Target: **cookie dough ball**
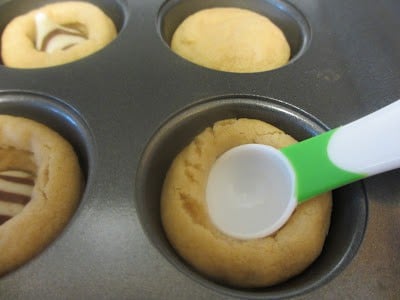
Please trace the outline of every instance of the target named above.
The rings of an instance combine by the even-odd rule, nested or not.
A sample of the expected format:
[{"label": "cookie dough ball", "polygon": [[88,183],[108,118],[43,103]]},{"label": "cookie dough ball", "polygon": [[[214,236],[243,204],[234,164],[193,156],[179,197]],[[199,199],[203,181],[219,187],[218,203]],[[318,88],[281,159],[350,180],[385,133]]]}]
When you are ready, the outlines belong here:
[{"label": "cookie dough ball", "polygon": [[212,8],[200,11],[190,16],[182,22],[174,33],[171,44],[171,49],[180,56],[198,65],[217,70],[242,73],[259,72],[275,69],[286,64],[290,57],[290,48],[282,31],[266,17],[248,10],[236,8]]},{"label": "cookie dough ball", "polygon": [[[7,25],[2,35],[1,46],[1,52],[3,63],[7,66],[17,68],[39,68],[59,65],[78,60],[91,54],[101,49],[111,42],[116,37],[117,33],[114,23],[102,10],[92,4],[85,2],[72,2],[59,2],[47,5],[15,18]],[[49,44],[54,44],[56,39],[63,44],[57,48]],[[65,43],[66,38],[73,41],[69,43]],[[47,44],[50,46],[46,50]]]},{"label": "cookie dough ball", "polygon": [[221,154],[238,145],[250,143],[264,144],[279,148],[293,144],[295,140],[277,128],[262,121],[251,119],[229,119],[218,122],[198,135],[174,160],[166,176],[161,197],[161,218],[167,236],[172,245],[181,256],[198,271],[215,280],[232,286],[249,288],[270,286],[284,281],[300,273],[310,265],[320,254],[329,228],[331,209],[331,194],[327,193],[309,200],[298,206],[292,216],[284,226],[272,235],[262,238],[246,240],[239,240],[224,234],[213,225],[208,214],[205,198],[205,193],[208,175],[214,162]]},{"label": "cookie dough ball", "polygon": [[0,115],[0,275],[4,274],[23,264],[43,250],[63,229],[73,214],[79,202],[83,188],[83,178],[77,157],[71,145],[51,129],[34,121],[23,118],[5,115]]}]

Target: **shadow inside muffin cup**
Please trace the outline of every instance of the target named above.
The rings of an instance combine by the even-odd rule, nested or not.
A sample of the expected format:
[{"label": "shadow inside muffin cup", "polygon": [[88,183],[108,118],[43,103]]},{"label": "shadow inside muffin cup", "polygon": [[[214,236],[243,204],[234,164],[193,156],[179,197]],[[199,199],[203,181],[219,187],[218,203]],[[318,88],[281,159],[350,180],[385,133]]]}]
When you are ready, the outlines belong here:
[{"label": "shadow inside muffin cup", "polygon": [[[0,38],[8,23],[14,18],[21,15],[25,14],[32,10],[36,9],[45,5],[58,2],[64,2],[66,1],[36,0],[6,0],[2,1],[0,0]],[[114,0],[110,1],[106,0],[91,0],[83,2],[89,2],[101,9],[113,22],[115,26],[118,33],[124,28],[128,18],[128,10],[126,4],[119,0]],[[1,57],[1,51],[0,54],[0,64],[4,64]],[[0,50],[1,48],[1,38],[0,40]]]},{"label": "shadow inside muffin cup", "polygon": [[298,140],[302,140],[326,131],[328,128],[316,118],[298,108],[277,100],[254,97],[243,97],[227,96],[207,100],[196,103],[178,112],[166,121],[152,136],[144,150],[137,170],[135,186],[136,192],[135,202],[139,218],[146,234],[154,246],[161,252],[163,256],[179,270],[197,282],[220,293],[236,297],[252,299],[269,299],[284,298],[302,294],[319,287],[333,278],[349,263],[356,253],[362,241],[367,219],[367,203],[363,184],[359,182],[333,191],[333,203],[331,225],[321,254],[312,265],[299,275],[283,283],[270,287],[251,289],[245,289],[226,285],[220,282],[216,282],[202,275],[180,258],[168,241],[161,222],[160,211],[161,190],[168,168],[177,154],[192,141],[195,136],[217,121],[229,118],[249,118],[258,119],[269,123],[281,129]]},{"label": "shadow inside muffin cup", "polygon": [[249,0],[245,1],[237,0],[184,0],[176,1],[168,0],[161,8],[159,12],[157,21],[159,34],[165,43],[170,47],[173,35],[178,26],[189,16],[201,10],[216,7],[234,7],[251,10],[268,18],[282,30],[289,44],[291,52],[289,63],[293,62],[303,55],[308,47],[311,37],[311,33],[309,25],[303,14],[296,8],[285,1],[279,0]]}]

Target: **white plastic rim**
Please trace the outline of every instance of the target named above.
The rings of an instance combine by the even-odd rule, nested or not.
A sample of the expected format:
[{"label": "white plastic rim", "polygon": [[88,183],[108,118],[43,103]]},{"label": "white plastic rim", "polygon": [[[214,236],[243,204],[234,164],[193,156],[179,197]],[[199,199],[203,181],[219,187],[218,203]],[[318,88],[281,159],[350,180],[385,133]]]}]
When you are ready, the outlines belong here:
[{"label": "white plastic rim", "polygon": [[239,239],[250,239],[261,238],[272,234],[282,227],[290,217],[297,205],[297,201],[295,193],[295,174],[288,159],[278,150],[272,147],[258,144],[246,144],[231,149],[219,157],[214,164],[209,174],[206,192],[206,200],[210,217],[215,226],[226,235]]}]

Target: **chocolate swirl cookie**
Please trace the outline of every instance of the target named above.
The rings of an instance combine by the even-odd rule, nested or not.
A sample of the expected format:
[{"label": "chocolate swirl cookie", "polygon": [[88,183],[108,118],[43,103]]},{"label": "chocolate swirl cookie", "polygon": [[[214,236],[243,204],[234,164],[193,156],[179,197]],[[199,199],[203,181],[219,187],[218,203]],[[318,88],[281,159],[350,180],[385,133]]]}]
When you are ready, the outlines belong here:
[{"label": "chocolate swirl cookie", "polygon": [[21,212],[25,205],[30,201],[33,187],[34,185],[34,178],[32,174],[24,171],[14,170],[9,170],[5,171],[0,171],[0,225],[1,225],[16,215]]},{"label": "chocolate swirl cookie", "polygon": [[61,231],[66,225],[77,207],[83,187],[83,178],[77,157],[71,145],[57,133],[44,125],[28,119],[0,114],[0,275],[12,270],[26,262],[46,247]]},{"label": "chocolate swirl cookie", "polygon": [[17,68],[39,68],[59,65],[71,62],[87,56],[103,48],[112,41],[116,37],[117,33],[115,25],[111,19],[101,10],[96,6],[88,2],[70,1],[49,4],[20,16],[16,17],[8,24],[3,32],[1,42],[1,52],[3,63],[7,66]]},{"label": "chocolate swirl cookie", "polygon": [[85,42],[88,38],[82,29],[75,28],[71,25],[68,27],[59,25],[51,20],[45,13],[40,12],[35,15],[36,31],[36,50],[45,52],[49,53],[53,53],[58,50],[62,51],[79,44]]}]

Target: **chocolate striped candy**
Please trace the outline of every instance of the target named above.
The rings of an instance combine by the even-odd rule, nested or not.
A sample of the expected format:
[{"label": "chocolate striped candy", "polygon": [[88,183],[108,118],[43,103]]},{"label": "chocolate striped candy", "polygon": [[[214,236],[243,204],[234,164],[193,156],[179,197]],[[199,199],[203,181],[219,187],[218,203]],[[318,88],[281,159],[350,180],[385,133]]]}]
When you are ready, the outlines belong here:
[{"label": "chocolate striped candy", "polygon": [[30,173],[24,171],[16,170],[8,170],[0,172],[0,225],[7,221],[16,215],[21,212],[25,205],[30,201],[34,184],[34,176]]},{"label": "chocolate striped candy", "polygon": [[50,20],[46,14],[40,12],[35,16],[36,30],[36,50],[43,51],[48,53],[52,53],[57,50],[65,50],[73,46],[83,42],[87,40],[87,37],[79,30],[59,25]]}]

